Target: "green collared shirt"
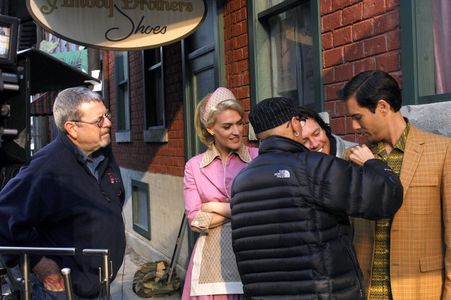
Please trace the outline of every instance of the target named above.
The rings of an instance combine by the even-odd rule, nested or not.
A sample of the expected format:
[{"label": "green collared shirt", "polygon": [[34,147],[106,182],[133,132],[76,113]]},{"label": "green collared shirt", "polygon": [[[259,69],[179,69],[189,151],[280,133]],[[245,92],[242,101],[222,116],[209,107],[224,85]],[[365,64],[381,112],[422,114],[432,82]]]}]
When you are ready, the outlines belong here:
[{"label": "green collared shirt", "polygon": [[[375,240],[372,269],[368,299],[373,300],[391,300],[392,296],[390,282],[390,230],[392,219],[382,219],[376,221]],[[389,153],[385,150],[384,143],[380,142],[372,146],[371,149],[374,155],[379,159],[387,163],[390,168],[399,176],[401,169],[407,137],[410,129],[410,125],[407,121],[407,126],[394,146],[392,151]]]}]

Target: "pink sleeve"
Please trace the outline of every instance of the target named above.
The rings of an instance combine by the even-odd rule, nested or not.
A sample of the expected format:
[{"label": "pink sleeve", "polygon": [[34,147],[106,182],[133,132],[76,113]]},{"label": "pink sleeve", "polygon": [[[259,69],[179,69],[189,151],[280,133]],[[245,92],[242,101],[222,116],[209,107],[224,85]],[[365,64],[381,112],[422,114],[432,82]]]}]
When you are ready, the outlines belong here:
[{"label": "pink sleeve", "polygon": [[253,159],[258,156],[259,148],[253,147],[249,147],[249,152],[252,158]]},{"label": "pink sleeve", "polygon": [[194,176],[193,169],[193,164],[191,160],[186,163],[184,177],[184,197],[185,213],[187,217],[190,225],[201,208],[202,202],[199,194]]}]

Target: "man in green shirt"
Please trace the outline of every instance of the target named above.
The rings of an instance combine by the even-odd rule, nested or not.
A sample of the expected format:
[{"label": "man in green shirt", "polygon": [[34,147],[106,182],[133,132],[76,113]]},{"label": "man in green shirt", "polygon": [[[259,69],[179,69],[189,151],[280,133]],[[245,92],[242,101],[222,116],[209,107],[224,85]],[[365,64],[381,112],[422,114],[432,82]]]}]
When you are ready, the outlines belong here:
[{"label": "man in green shirt", "polygon": [[[365,71],[352,78],[339,93],[339,97],[345,101],[354,129],[366,138],[375,157],[385,161],[399,175],[404,188],[404,198],[402,207],[392,219],[374,221],[354,220],[355,233],[354,243],[361,268],[363,272],[368,299],[420,300],[433,299],[451,299],[451,139],[420,130],[410,124],[400,113],[402,103],[401,92],[395,79],[384,71]],[[351,152],[361,151],[356,146]]]}]

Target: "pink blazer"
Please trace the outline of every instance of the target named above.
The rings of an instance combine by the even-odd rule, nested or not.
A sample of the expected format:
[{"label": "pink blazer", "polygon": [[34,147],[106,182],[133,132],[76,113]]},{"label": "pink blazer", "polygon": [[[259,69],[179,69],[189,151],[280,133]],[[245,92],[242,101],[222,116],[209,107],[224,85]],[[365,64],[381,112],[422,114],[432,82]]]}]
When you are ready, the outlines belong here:
[{"label": "pink blazer", "polygon": [[231,194],[231,188],[233,180],[240,170],[244,168],[252,159],[256,157],[259,149],[243,146],[237,153],[232,153],[224,165],[219,157],[215,155],[214,151],[209,150],[192,158],[186,163],[184,179],[184,189],[185,211],[190,225],[196,215],[200,210],[203,203],[215,201],[216,202],[230,202]]}]

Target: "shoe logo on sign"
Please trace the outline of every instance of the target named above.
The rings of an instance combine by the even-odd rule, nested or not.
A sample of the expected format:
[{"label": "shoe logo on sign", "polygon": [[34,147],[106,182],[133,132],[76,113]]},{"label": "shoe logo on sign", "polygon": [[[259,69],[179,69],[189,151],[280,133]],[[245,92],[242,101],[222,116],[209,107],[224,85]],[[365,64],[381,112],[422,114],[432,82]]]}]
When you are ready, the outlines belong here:
[{"label": "shoe logo on sign", "polygon": [[290,178],[290,172],[287,170],[279,170],[278,172],[274,173],[274,176],[277,178]]}]

